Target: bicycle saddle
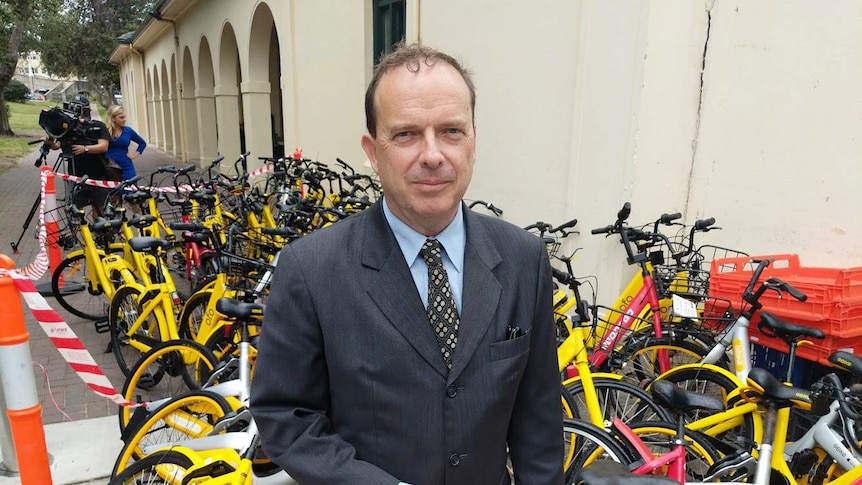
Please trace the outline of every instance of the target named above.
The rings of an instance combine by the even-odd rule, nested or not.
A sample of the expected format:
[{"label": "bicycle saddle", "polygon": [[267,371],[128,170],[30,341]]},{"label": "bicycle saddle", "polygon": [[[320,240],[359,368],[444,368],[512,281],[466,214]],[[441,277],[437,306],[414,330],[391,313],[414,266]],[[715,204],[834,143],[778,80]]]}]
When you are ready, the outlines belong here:
[{"label": "bicycle saddle", "polygon": [[148,214],[142,215],[137,214],[127,223],[132,226],[139,228],[143,228],[149,226],[157,221],[156,217]]},{"label": "bicycle saddle", "polygon": [[121,227],[122,219],[106,219],[99,217],[95,223],[91,227],[94,232],[102,233],[114,231],[118,231]]},{"label": "bicycle saddle", "polygon": [[265,309],[265,305],[261,303],[245,303],[229,298],[220,298],[216,303],[216,310],[230,319],[243,320],[249,320],[261,317]]},{"label": "bicycle saddle", "polygon": [[758,328],[768,336],[774,336],[779,338],[788,343],[797,342],[805,337],[820,339],[826,338],[822,330],[816,328],[799,325],[783,320],[776,316],[768,312],[761,312]]},{"label": "bicycle saddle", "polygon": [[763,389],[764,396],[771,399],[785,402],[793,400],[795,401],[810,402],[810,393],[806,390],[786,385],[781,382],[768,371],[761,368],[753,368],[748,375],[748,380],[752,381]]},{"label": "bicycle saddle", "polygon": [[138,190],[124,195],[124,200],[132,204],[138,204],[153,197],[151,193],[142,190]]},{"label": "bicycle saddle", "polygon": [[650,389],[651,393],[657,404],[668,409],[678,411],[686,411],[698,409],[703,409],[719,411],[724,410],[725,406],[720,400],[715,397],[687,390],[669,381],[656,380],[651,384]]},{"label": "bicycle saddle", "polygon": [[627,485],[679,485],[678,482],[669,478],[651,475],[636,475],[627,470],[625,466],[619,463],[608,460],[602,460],[593,463],[581,471],[579,477],[574,483],[580,485],[617,485],[625,483]]},{"label": "bicycle saddle", "polygon": [[829,362],[842,369],[849,371],[855,378],[862,378],[862,358],[859,357],[851,353],[844,351],[836,351],[828,357]]},{"label": "bicycle saddle", "polygon": [[186,231],[182,233],[182,239],[186,242],[202,243],[206,242],[210,240],[210,234],[207,232],[194,232]]},{"label": "bicycle saddle", "polygon": [[136,252],[147,252],[145,253],[153,252],[159,248],[168,248],[172,246],[172,243],[166,240],[150,237],[140,236],[142,237],[134,237],[129,240],[129,246]]}]

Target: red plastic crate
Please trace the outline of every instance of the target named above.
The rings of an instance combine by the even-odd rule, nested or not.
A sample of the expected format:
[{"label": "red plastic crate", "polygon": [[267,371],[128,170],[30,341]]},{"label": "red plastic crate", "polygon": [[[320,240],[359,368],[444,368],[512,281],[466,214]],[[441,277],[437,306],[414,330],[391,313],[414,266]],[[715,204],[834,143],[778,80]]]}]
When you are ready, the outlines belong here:
[{"label": "red plastic crate", "polygon": [[[763,309],[792,322],[819,328],[829,335],[844,338],[862,336],[862,267],[846,269],[830,268],[807,268],[800,265],[798,256],[794,254],[784,254],[713,260],[710,277],[710,297],[729,300],[736,309],[742,306],[741,297],[750,279],[755,265],[751,263],[751,259],[772,259],[773,263],[762,272],[760,282],[770,277],[776,277],[792,285],[807,295],[807,300],[802,302],[785,293],[780,296],[777,292],[767,291],[760,298]],[[751,327],[755,326],[759,320],[756,314]]]},{"label": "red plastic crate", "polygon": [[711,262],[710,287],[714,284],[730,283],[741,284],[744,289],[755,266],[750,260],[773,259],[772,263],[761,274],[762,279],[776,277],[791,284],[808,295],[809,300],[815,299],[821,302],[862,302],[862,267],[843,268],[802,267],[797,254],[780,254],[718,259]]}]

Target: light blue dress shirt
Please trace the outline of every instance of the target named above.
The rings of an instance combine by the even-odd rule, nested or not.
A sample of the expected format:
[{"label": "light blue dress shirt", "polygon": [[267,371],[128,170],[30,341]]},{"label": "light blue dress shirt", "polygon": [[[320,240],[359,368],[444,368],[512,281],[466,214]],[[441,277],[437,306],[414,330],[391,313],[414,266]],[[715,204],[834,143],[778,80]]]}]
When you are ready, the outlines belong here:
[{"label": "light blue dress shirt", "polygon": [[[459,314],[462,312],[463,268],[466,239],[466,230],[463,215],[463,204],[459,204],[457,214],[451,223],[440,233],[433,238],[439,240],[443,248],[443,265],[447,272],[450,286]],[[425,241],[429,238],[414,230],[392,213],[387,204],[384,195],[383,202],[383,208],[385,217],[394,234],[400,248],[409,267],[417,289],[425,307],[428,305],[428,282],[427,265],[419,253]]]}]

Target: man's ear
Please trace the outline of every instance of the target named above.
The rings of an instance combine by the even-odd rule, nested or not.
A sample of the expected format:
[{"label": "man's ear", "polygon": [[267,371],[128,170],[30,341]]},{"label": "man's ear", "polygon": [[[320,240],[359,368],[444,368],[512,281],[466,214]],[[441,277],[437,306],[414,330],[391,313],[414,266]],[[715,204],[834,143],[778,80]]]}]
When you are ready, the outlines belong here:
[{"label": "man's ear", "polygon": [[366,133],[361,137],[361,145],[364,150],[374,172],[379,174],[378,170],[376,152],[376,146],[374,138],[370,134]]}]

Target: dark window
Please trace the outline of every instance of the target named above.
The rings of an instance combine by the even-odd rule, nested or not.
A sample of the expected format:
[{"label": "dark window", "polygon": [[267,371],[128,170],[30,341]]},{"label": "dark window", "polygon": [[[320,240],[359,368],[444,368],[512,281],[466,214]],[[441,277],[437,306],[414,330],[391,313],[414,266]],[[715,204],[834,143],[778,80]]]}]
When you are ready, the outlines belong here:
[{"label": "dark window", "polygon": [[374,37],[373,41],[374,51],[374,64],[376,65],[382,55],[391,52],[394,45],[405,39],[406,0],[373,0],[373,21]]}]

